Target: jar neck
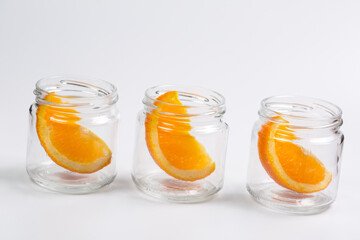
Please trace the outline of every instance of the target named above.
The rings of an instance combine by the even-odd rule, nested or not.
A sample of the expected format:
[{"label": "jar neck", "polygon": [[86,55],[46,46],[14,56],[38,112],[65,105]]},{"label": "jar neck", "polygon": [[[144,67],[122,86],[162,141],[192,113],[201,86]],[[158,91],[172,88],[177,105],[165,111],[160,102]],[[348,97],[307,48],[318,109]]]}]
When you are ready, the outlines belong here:
[{"label": "jar neck", "polygon": [[261,119],[265,121],[271,121],[280,124],[286,125],[296,129],[337,129],[342,125],[342,112],[339,107],[329,102],[315,98],[291,96],[276,96],[264,99],[261,103],[261,107],[258,113]]},{"label": "jar neck", "polygon": [[[218,93],[211,90],[193,86],[171,85],[164,85],[158,86],[149,89],[145,92],[145,96],[143,100],[144,108],[145,112],[151,114],[164,116],[175,119],[178,121],[184,120],[185,121],[192,121],[203,122],[222,117],[226,111],[225,100],[223,96]],[[178,97],[182,105],[173,104],[165,102],[159,101],[158,97],[169,91],[175,91],[178,93]],[[169,108],[164,106],[161,111],[156,111],[159,109],[158,105],[167,106],[172,106]],[[164,109],[171,109],[174,111],[164,111]]]},{"label": "jar neck", "polygon": [[118,99],[117,91],[115,86],[108,82],[96,79],[86,78],[88,77],[68,76],[50,76],[37,81],[34,93],[36,97],[36,102],[40,105],[50,105],[62,108],[94,109],[101,109],[106,108],[116,103]]}]

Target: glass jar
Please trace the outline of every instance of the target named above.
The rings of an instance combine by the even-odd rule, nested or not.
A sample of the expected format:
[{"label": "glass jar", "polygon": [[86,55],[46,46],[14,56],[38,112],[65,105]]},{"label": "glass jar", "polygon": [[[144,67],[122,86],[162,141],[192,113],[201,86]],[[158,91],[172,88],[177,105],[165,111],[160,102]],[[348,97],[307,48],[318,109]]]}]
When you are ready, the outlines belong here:
[{"label": "glass jar", "polygon": [[223,96],[216,92],[198,87],[188,86],[164,85],[148,89],[143,100],[144,108],[138,115],[138,128],[132,174],[133,181],[140,190],[154,197],[177,202],[196,202],[205,200],[216,193],[222,188],[224,176],[224,170],[228,131],[228,125],[222,120],[225,112],[225,100]]},{"label": "glass jar", "polygon": [[81,77],[67,76],[53,76],[39,80],[34,91],[36,102],[30,106],[29,111],[30,115],[27,156],[27,171],[31,179],[41,186],[51,190],[68,193],[87,193],[98,189],[112,182],[116,175],[117,142],[119,113],[116,107],[116,103],[118,99],[117,91],[115,86],[105,81]]},{"label": "glass jar", "polygon": [[258,113],[260,118],[253,127],[250,157],[247,179],[247,189],[254,199],[265,206],[285,212],[309,214],[316,213],[324,210],[330,206],[336,197],[339,182],[340,162],[344,140],[344,136],[339,129],[343,122],[341,117],[342,113],[341,109],[333,104],[319,99],[305,97],[283,96],[277,96],[264,99],[261,103],[261,107]]}]

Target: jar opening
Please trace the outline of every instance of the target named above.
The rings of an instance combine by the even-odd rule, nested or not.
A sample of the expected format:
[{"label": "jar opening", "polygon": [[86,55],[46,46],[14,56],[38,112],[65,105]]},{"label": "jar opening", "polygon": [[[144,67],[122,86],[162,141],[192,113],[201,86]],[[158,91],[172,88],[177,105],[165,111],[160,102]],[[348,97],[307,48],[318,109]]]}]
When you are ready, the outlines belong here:
[{"label": "jar opening", "polygon": [[[280,124],[285,124],[301,128],[321,128],[337,126],[342,126],[342,112],[339,107],[329,102],[319,99],[307,97],[293,96],[274,96],[262,100],[259,115],[260,116],[268,120],[276,122]],[[278,116],[282,118],[273,118]]]},{"label": "jar opening", "polygon": [[[161,112],[161,114],[174,116],[179,117],[192,117],[208,115],[213,115],[215,116],[224,114],[226,110],[225,103],[225,98],[220,94],[214,91],[199,87],[192,86],[178,85],[163,85],[150,88],[146,90],[145,95],[143,102],[149,113],[152,110],[157,109],[156,102],[166,105],[170,105],[173,107],[186,109],[186,114],[180,114],[165,112]],[[170,91],[177,91],[179,99],[182,105],[178,105],[160,101],[156,99],[163,94]]]},{"label": "jar opening", "polygon": [[[85,77],[75,76],[68,76],[52,76],[41,79],[36,83],[36,88],[34,92],[37,102],[41,104],[60,105],[66,107],[86,106],[111,105],[117,102],[118,98],[116,87],[110,83],[102,80]],[[61,99],[61,103],[50,102],[44,99],[49,94],[54,96],[59,99]]]}]

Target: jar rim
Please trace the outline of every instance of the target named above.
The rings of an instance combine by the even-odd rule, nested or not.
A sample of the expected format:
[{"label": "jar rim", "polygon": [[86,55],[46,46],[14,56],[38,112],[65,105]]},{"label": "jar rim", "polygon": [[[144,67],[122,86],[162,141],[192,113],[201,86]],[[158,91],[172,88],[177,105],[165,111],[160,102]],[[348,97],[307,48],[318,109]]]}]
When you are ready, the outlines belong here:
[{"label": "jar rim", "polygon": [[[211,97],[216,97],[216,101],[213,102],[216,103],[210,106],[220,106],[225,104],[225,98],[219,93],[213,90],[208,89],[203,87],[192,85],[185,85],[181,84],[177,85],[167,84],[163,84],[165,85],[157,85],[153,87],[149,88],[145,91],[145,96],[151,100],[171,105],[169,103],[158,100],[154,97],[153,97],[151,93],[160,89],[165,89],[163,90],[170,89],[166,91],[176,91],[180,92],[184,91],[182,89],[188,88],[195,89],[195,91],[191,91],[191,93],[196,94],[196,90],[201,91],[205,91],[212,94],[213,96]],[[195,107],[195,108],[199,107],[203,107],[204,106],[199,106],[189,105],[183,104],[182,107],[187,107],[191,108]],[[175,104],[171,104],[172,105],[177,105]],[[181,89],[179,90],[176,89]]]},{"label": "jar rim", "polygon": [[[111,83],[107,81],[96,78],[86,76],[74,75],[53,75],[42,78],[36,82],[35,87],[34,94],[43,101],[46,101],[42,98],[49,94],[57,97],[66,99],[72,102],[80,103],[87,103],[95,101],[102,102],[107,102],[110,104],[117,102],[118,98],[116,86]],[[76,91],[81,92],[81,87],[83,90],[87,90],[87,95],[66,96],[58,94],[57,92],[68,91],[72,88],[80,88]],[[62,105],[61,103],[56,105]]]},{"label": "jar rim", "polygon": [[[151,108],[156,108],[155,103],[159,103],[169,105],[181,107],[191,111],[197,112],[199,114],[206,114],[210,115],[215,114],[223,114],[225,111],[225,97],[219,93],[213,90],[208,89],[203,87],[193,85],[175,84],[168,84],[164,85],[159,85],[152,87],[148,88],[145,92],[145,97],[143,103]],[[177,91],[180,96],[189,96],[189,101],[181,102],[184,104],[181,105],[164,102],[157,99],[160,95],[170,91]],[[178,114],[170,113],[173,115],[177,115]],[[193,116],[195,114],[188,114]]]},{"label": "jar rim", "polygon": [[342,112],[341,108],[334,104],[328,101],[317,98],[311,97],[291,95],[278,95],[265,98],[261,102],[261,108],[259,112],[259,115],[265,118],[272,118],[275,116],[279,116],[298,123],[293,125],[302,125],[303,121],[310,122],[309,125],[313,127],[328,127],[342,124]]}]

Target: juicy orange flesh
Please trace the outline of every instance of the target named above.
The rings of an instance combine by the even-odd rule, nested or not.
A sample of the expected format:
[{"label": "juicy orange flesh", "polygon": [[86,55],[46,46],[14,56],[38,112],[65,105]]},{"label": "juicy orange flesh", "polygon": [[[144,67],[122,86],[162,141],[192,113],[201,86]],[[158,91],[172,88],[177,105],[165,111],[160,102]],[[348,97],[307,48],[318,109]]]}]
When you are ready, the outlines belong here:
[{"label": "juicy orange flesh", "polygon": [[165,93],[158,97],[154,104],[157,108],[146,114],[145,129],[145,134],[147,146],[152,157],[159,167],[171,176],[177,179],[185,181],[196,181],[204,178],[210,175],[215,169],[215,164],[207,153],[203,145],[196,140],[190,133],[191,129],[190,120],[186,109],[178,98],[178,94],[175,90]]},{"label": "juicy orange flesh", "polygon": [[203,147],[199,144],[195,138],[186,132],[179,133],[179,134],[174,136],[174,133],[170,132],[166,132],[158,129],[160,147],[164,155],[167,159],[171,165],[179,169],[186,170],[200,170],[207,166],[208,162],[207,156],[205,151]]},{"label": "juicy orange flesh", "polygon": [[[178,96],[177,92],[173,91],[169,91],[171,92],[167,92],[158,97],[157,100],[160,102],[155,102],[155,105],[160,108],[158,110],[161,112],[168,113],[181,114],[185,114],[187,113],[185,108],[183,107],[178,107],[183,105],[179,99],[178,100]],[[168,104],[163,104],[163,103],[167,103]]]},{"label": "juicy orange flesh", "polygon": [[305,149],[300,146],[295,144],[291,141],[297,138],[294,134],[294,131],[290,129],[287,125],[282,124],[278,126],[274,139],[275,145],[275,150],[280,163],[282,167],[288,176],[297,182],[311,184],[315,184],[319,182],[324,179],[325,171],[323,165],[319,162],[315,156]]},{"label": "juicy orange flesh", "polygon": [[[65,107],[60,107],[52,105],[40,105],[38,111],[37,116],[39,121],[46,125],[48,133],[41,132],[40,124],[37,128],[39,139],[46,151],[55,163],[72,171],[86,173],[90,173],[98,170],[109,164],[111,160],[111,151],[104,142],[88,129],[76,123],[78,121],[82,119],[76,115],[77,111],[73,109]],[[49,93],[44,100],[54,103],[62,103],[60,98]],[[48,148],[54,149],[69,161],[69,162],[63,162],[59,157],[53,154],[54,151]],[[67,166],[71,162],[85,165],[78,169],[71,169],[71,165]],[[43,142],[46,138],[41,134],[48,134],[50,142],[47,144]],[[98,160],[102,158],[103,164],[96,165]],[[88,164],[94,163],[94,165],[90,165]]]},{"label": "juicy orange flesh", "polygon": [[160,101],[153,104],[159,108],[156,112],[156,116],[150,116],[153,117],[157,117],[158,126],[157,127],[159,134],[169,132],[179,135],[185,134],[189,135],[188,133],[191,129],[191,125],[189,124],[190,120],[185,117],[178,117],[187,113],[186,109],[178,98],[178,95],[176,91],[171,91],[163,94],[156,99]]},{"label": "juicy orange flesh", "polygon": [[[327,187],[331,180],[331,174],[319,159],[309,151],[302,147],[292,142],[297,139],[297,138],[293,131],[285,124],[280,124],[269,121],[263,125],[258,134],[259,137],[258,142],[259,157],[262,165],[271,178],[280,185],[286,188],[299,192],[308,193],[322,190]],[[281,168],[279,170],[276,164],[277,160],[280,164]],[[275,121],[283,120],[279,117],[274,117]],[[281,169],[284,171],[287,176],[282,176]],[[287,177],[291,179],[292,183],[288,182]],[[300,185],[298,184],[307,184],[307,186]]]},{"label": "juicy orange flesh", "polygon": [[318,161],[313,155],[294,143],[283,141],[275,140],[275,146],[277,155],[282,167],[285,171],[288,176],[297,182],[311,184],[316,184],[324,179],[325,171],[324,167]]},{"label": "juicy orange flesh", "polygon": [[202,170],[208,163],[207,155],[204,148],[189,132],[191,129],[188,118],[173,117],[160,113],[162,112],[166,113],[183,114],[187,113],[185,108],[180,106],[183,105],[178,98],[176,92],[172,91],[159,96],[157,100],[166,102],[172,104],[163,104],[155,103],[155,105],[159,107],[158,125],[157,127],[160,147],[162,152],[170,164],[178,169],[187,170]]},{"label": "juicy orange flesh", "polygon": [[93,137],[91,136],[86,128],[81,128],[78,124],[72,123],[58,123],[53,121],[50,123],[48,123],[51,129],[50,139],[53,147],[57,149],[62,155],[71,160],[75,162],[82,163],[87,163],[95,161],[103,156],[102,143],[98,141],[94,141]]}]

